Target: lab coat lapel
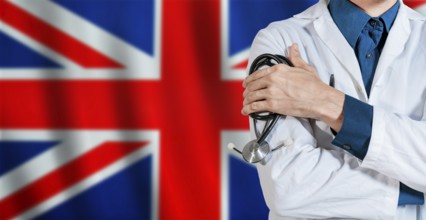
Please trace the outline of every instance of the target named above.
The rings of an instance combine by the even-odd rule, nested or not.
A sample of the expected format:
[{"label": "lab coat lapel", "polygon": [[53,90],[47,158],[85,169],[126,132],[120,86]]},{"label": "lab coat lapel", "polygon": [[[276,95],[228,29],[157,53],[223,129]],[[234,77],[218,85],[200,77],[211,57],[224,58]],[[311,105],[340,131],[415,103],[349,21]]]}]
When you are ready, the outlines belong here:
[{"label": "lab coat lapel", "polygon": [[383,76],[388,70],[392,64],[395,59],[402,53],[409,38],[411,31],[411,27],[409,18],[407,16],[407,9],[405,5],[401,5],[401,7],[387,38],[386,42],[379,60],[375,73],[371,89],[371,95],[373,95],[374,89],[377,84],[378,86],[379,79],[383,77]]},{"label": "lab coat lapel", "polygon": [[[333,21],[329,13],[325,13],[313,22],[314,28],[320,38],[327,46],[330,49],[337,59],[344,67],[351,77],[360,99],[366,101],[367,97],[362,78],[360,67],[355,54],[352,48],[341,33],[340,31]],[[328,10],[326,7],[322,10]],[[340,74],[339,72],[334,74]]]}]

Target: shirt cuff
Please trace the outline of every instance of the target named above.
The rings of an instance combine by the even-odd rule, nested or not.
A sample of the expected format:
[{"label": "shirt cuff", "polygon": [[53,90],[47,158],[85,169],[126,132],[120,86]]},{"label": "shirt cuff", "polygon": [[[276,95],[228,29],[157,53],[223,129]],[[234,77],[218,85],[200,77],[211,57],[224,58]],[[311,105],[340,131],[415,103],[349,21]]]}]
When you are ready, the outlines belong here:
[{"label": "shirt cuff", "polygon": [[372,132],[373,110],[373,106],[347,95],[345,95],[343,114],[344,115],[343,122],[341,130],[337,134],[331,143],[349,152],[356,157],[363,160],[367,153],[370,140]]}]

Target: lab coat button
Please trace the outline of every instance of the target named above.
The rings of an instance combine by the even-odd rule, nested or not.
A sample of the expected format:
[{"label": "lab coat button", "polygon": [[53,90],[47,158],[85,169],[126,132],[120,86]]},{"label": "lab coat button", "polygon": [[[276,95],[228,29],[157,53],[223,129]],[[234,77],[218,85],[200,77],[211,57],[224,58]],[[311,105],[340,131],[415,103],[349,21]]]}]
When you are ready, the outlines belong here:
[{"label": "lab coat button", "polygon": [[351,149],[351,145],[347,144],[344,144],[342,147],[344,148],[342,149],[349,150]]}]

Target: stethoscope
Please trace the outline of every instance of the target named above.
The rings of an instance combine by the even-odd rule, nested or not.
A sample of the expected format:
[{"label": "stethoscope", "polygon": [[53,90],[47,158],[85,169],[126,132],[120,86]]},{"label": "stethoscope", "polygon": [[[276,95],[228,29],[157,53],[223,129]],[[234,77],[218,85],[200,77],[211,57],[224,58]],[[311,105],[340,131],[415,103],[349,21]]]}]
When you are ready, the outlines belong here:
[{"label": "stethoscope", "polygon": [[[227,146],[230,148],[241,154],[245,161],[252,163],[257,163],[266,164],[271,156],[271,152],[273,152],[281,148],[284,144],[279,145],[272,149],[269,144],[266,140],[267,136],[269,135],[280,118],[285,117],[285,115],[281,115],[276,113],[270,112],[258,112],[250,114],[251,119],[252,118],[255,130],[256,139],[252,140],[245,145],[242,151],[236,148],[234,144],[231,143]],[[292,67],[294,66],[291,61],[287,58],[283,56],[279,55],[267,54],[262,54],[255,59],[250,66],[249,75],[263,67],[268,66],[270,67],[277,64],[284,64],[288,65]],[[266,121],[265,125],[261,133],[258,131],[257,126],[258,121]]]}]

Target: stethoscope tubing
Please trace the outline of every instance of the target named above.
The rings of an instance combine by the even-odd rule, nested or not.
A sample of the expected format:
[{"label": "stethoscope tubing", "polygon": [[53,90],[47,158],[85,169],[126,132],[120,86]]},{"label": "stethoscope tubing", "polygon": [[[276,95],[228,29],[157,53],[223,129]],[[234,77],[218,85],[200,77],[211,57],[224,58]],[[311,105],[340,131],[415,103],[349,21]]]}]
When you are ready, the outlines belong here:
[{"label": "stethoscope tubing", "polygon": [[[251,113],[250,116],[253,120],[254,126],[255,124],[256,135],[258,134],[256,125],[258,120],[262,121],[266,121],[265,127],[257,141],[259,145],[263,143],[281,117],[285,117],[284,115],[276,114],[278,113],[268,112],[265,116],[265,112],[258,112],[254,113]],[[283,56],[279,55],[275,55],[266,53],[259,56],[253,61],[250,67],[249,71],[249,75],[255,72],[261,68],[261,67],[268,66],[270,67],[276,64],[285,64],[294,67],[291,61],[287,58]],[[271,62],[275,60],[275,63]],[[267,122],[272,121],[269,123]]]}]

